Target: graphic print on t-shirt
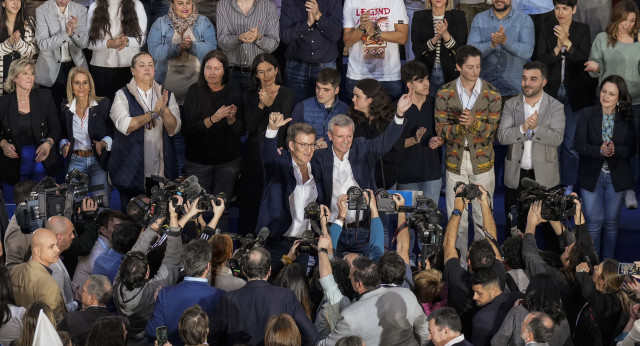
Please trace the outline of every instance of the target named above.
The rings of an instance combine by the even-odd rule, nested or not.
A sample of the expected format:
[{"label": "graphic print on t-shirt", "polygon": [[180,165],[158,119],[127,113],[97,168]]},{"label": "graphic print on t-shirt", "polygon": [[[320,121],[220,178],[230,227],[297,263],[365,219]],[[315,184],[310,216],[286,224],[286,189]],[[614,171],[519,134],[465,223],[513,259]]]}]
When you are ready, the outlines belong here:
[{"label": "graphic print on t-shirt", "polygon": [[[363,59],[385,59],[385,52],[387,45],[386,41],[381,40],[378,35],[377,39],[372,36],[368,36],[365,31],[360,39],[363,41]],[[390,22],[389,15],[391,12],[390,8],[375,8],[369,9],[370,13],[370,20],[374,25],[374,30],[389,31]],[[357,9],[357,16],[359,16],[367,11],[363,9]],[[360,24],[358,19],[358,25]]]}]

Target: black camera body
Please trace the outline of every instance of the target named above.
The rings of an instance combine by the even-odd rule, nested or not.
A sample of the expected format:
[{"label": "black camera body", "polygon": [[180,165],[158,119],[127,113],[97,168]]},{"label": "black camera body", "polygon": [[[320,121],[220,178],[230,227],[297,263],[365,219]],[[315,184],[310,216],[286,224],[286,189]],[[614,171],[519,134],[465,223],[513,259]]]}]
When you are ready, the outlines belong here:
[{"label": "black camera body", "polygon": [[368,210],[368,205],[364,197],[364,191],[357,186],[353,186],[348,189],[347,193],[348,197],[348,210]]},{"label": "black camera body", "polygon": [[397,213],[397,208],[395,200],[393,198],[393,194],[389,193],[386,189],[378,189],[376,193],[376,199],[377,209],[379,212],[392,213]]},{"label": "black camera body", "polygon": [[312,244],[317,246],[318,242],[318,238],[316,238],[314,232],[310,230],[305,230],[302,234],[299,247],[300,253],[308,253],[312,252],[313,249]]},{"label": "black camera body", "polygon": [[529,209],[532,203],[536,201],[542,201],[541,210],[541,215],[543,219],[550,221],[564,221],[569,219],[575,215],[576,207],[574,201],[578,197],[571,195],[565,195],[566,188],[562,187],[557,187],[546,189],[542,186],[528,188],[522,191],[519,198],[520,208],[523,212]]},{"label": "black camera body", "polygon": [[[177,203],[173,196],[177,195],[182,196],[184,201],[191,201],[203,194],[203,190],[198,183],[197,177],[193,176],[190,176],[183,181],[179,179],[173,180],[174,181],[157,176],[150,177],[155,181],[162,183],[162,186],[158,185],[153,187],[151,190],[150,203],[149,201],[150,209],[149,215],[152,219],[157,218],[168,217],[169,212],[168,207],[168,202]],[[183,208],[180,207],[175,210],[179,213],[183,213]]]},{"label": "black camera body", "polygon": [[478,185],[472,184],[467,184],[463,182],[459,181],[458,181],[455,186],[454,188],[454,192],[458,190],[459,186],[463,185],[463,189],[460,193],[456,193],[456,197],[461,197],[467,200],[472,200],[481,196],[482,194],[480,190]]},{"label": "black camera body", "polygon": [[213,211],[213,206],[211,203],[212,199],[216,206],[220,206],[221,202],[217,199],[222,199],[227,207],[227,197],[225,192],[220,192],[216,194],[207,194],[203,189],[200,195],[199,194],[200,199],[198,200],[197,209],[205,211]]},{"label": "black camera body", "polygon": [[239,244],[240,245],[238,249],[229,261],[229,266],[234,276],[239,277],[243,277],[242,261],[248,254],[251,249],[264,246],[269,235],[270,231],[267,227],[263,227],[259,232],[256,237],[250,233],[243,237],[239,236],[236,239]]},{"label": "black camera body", "polygon": [[[442,215],[436,202],[423,196],[416,196],[416,207],[413,209],[408,221],[410,227],[417,231],[418,237],[422,245],[422,256],[421,261],[429,260],[433,262],[440,258],[439,254],[442,250],[443,238],[443,229],[439,224],[442,219]],[[422,264],[424,269],[424,261]]]},{"label": "black camera body", "polygon": [[308,204],[304,209],[304,218],[310,220],[319,221],[320,219],[320,212],[321,214],[320,206],[317,202],[313,201]]}]

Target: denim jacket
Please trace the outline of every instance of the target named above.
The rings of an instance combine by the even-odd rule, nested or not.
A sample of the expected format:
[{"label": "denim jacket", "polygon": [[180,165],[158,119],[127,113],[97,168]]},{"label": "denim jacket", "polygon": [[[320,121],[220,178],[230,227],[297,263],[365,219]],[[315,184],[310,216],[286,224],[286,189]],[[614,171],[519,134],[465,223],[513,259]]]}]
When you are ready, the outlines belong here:
[{"label": "denim jacket", "polygon": [[[167,71],[168,61],[178,56],[180,51],[178,44],[172,44],[171,42],[174,35],[174,29],[171,24],[170,18],[166,15],[156,20],[149,32],[147,44],[149,52],[154,59],[155,65],[155,79],[159,84],[163,84]],[[217,48],[216,32],[214,27],[206,16],[199,15],[197,20],[192,28],[195,39],[192,43],[189,53],[197,57],[201,64],[204,57],[208,52]]]}]

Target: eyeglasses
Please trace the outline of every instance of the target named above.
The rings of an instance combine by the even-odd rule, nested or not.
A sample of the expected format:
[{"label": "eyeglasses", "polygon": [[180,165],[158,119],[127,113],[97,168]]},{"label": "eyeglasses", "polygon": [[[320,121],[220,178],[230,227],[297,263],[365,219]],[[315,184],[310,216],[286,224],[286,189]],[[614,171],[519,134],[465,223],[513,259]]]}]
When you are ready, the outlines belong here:
[{"label": "eyeglasses", "polygon": [[303,149],[315,149],[316,143],[304,143],[298,142],[292,141],[297,144]]}]

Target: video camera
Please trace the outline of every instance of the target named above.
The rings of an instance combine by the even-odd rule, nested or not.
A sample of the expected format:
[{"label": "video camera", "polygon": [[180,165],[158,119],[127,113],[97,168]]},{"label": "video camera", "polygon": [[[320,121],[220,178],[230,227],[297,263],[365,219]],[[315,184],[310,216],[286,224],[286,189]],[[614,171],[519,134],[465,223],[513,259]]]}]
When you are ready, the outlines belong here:
[{"label": "video camera", "polygon": [[[411,212],[408,222],[409,227],[417,231],[418,237],[422,245],[422,254],[421,258],[422,268],[425,268],[424,261],[428,259],[432,262],[440,258],[439,254],[442,250],[443,238],[443,230],[439,223],[442,219],[442,215],[436,202],[423,196],[416,196],[416,207],[409,207],[403,206],[399,208],[399,212]],[[436,267],[441,267],[436,264]]]},{"label": "video camera", "polygon": [[576,211],[576,207],[574,200],[578,197],[571,195],[565,195],[566,187],[554,187],[548,189],[531,179],[524,177],[521,182],[522,186],[526,188],[520,194],[519,202],[521,211],[525,211],[529,209],[532,203],[536,201],[542,201],[541,214],[542,218],[549,221],[562,221],[567,220],[574,216]]},{"label": "video camera", "polygon": [[[150,210],[146,221],[157,218],[168,217],[168,202],[176,203],[175,195],[182,196],[184,202],[191,201],[200,196],[204,196],[205,192],[199,184],[196,176],[190,176],[183,181],[179,179],[175,180],[170,180],[160,176],[152,175],[151,179],[162,184],[162,186],[158,185],[154,186],[151,190],[150,203],[149,201]],[[181,206],[175,210],[179,213],[184,212]]]},{"label": "video camera", "polygon": [[270,233],[269,228],[263,227],[259,232],[256,238],[254,238],[254,234],[250,233],[243,237],[239,235],[235,240],[239,241],[240,246],[231,259],[229,259],[229,266],[234,276],[239,277],[243,277],[242,259],[246,257],[251,249],[260,247],[264,247],[266,241]]},{"label": "video camera", "polygon": [[[30,194],[30,198],[19,203],[15,212],[17,222],[21,230],[25,234],[29,234],[39,228],[43,228],[50,217],[58,215],[67,217],[72,220],[79,216],[77,211],[82,205],[83,199],[87,197],[90,192],[98,191],[104,189],[104,185],[100,185],[88,186],[89,180],[89,176],[77,169],[74,169],[65,176],[65,183],[53,188],[38,188]],[[106,196],[102,193],[95,194],[91,197],[99,208],[106,204]],[[95,217],[95,212],[88,212],[82,211],[82,216],[89,218]]]},{"label": "video camera", "polygon": [[225,192],[220,192],[216,194],[210,194],[206,193],[204,188],[201,193],[198,197],[200,198],[197,205],[197,209],[205,211],[213,211],[213,205],[210,203],[213,199],[215,206],[220,206],[221,202],[217,199],[222,199],[225,206],[228,205],[227,201],[227,197]]}]

